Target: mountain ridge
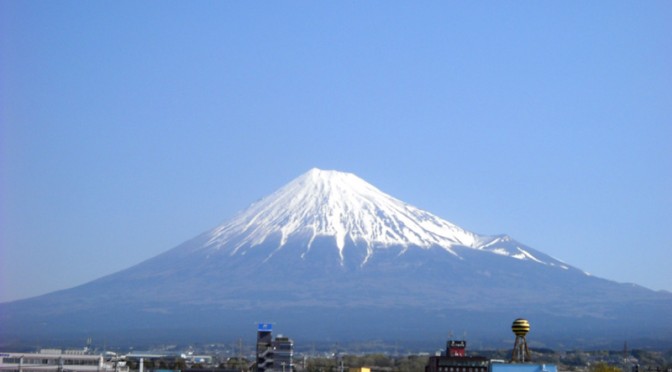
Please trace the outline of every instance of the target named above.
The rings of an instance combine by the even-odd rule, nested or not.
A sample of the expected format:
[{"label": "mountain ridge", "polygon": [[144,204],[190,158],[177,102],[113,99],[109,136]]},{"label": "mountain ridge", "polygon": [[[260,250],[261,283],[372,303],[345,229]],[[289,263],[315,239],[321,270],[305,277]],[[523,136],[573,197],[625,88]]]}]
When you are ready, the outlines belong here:
[{"label": "mountain ridge", "polygon": [[[494,346],[509,336],[510,321],[522,315],[534,323],[540,341],[548,345],[562,345],[577,338],[593,344],[612,338],[630,338],[644,333],[647,342],[672,343],[672,293],[657,293],[646,288],[621,284],[593,276],[504,235],[479,235],[391,197],[352,174],[312,169],[244,210],[231,219],[163,253],[117,273],[68,289],[29,299],[0,304],[0,340],[27,342],[52,337],[79,338],[95,334],[105,338],[114,333],[133,341],[147,334],[162,334],[162,342],[176,342],[198,334],[215,341],[224,333],[235,338],[250,331],[248,325],[267,318],[285,325],[296,340],[334,339],[441,340],[447,330],[460,327]],[[178,330],[175,335],[165,335],[166,330]]]}]

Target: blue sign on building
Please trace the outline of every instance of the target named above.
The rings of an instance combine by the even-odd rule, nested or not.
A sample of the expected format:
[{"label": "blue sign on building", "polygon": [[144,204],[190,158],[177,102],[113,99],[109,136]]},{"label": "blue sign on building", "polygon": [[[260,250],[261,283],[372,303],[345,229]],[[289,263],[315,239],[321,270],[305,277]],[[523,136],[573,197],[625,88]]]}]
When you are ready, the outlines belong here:
[{"label": "blue sign on building", "polygon": [[272,324],[270,323],[258,323],[258,331],[267,332],[271,332],[272,330]]}]

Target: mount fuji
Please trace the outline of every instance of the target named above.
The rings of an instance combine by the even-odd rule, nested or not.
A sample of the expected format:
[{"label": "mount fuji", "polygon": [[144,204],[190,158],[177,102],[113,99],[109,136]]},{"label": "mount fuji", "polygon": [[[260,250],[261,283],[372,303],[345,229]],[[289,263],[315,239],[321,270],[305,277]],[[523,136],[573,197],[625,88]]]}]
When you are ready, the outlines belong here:
[{"label": "mount fuji", "polygon": [[525,245],[506,235],[481,235],[465,230],[450,222],[391,197],[353,174],[312,169],[222,224],[138,265],[77,287],[29,299],[0,304],[0,346],[34,342],[82,339],[93,335],[113,343],[231,340],[253,332],[256,321],[271,321],[297,340],[330,341],[383,339],[398,342],[440,344],[450,331],[465,332],[486,344],[497,345],[510,340],[510,321],[522,316],[530,320],[533,330],[529,335],[540,345],[568,346],[620,344],[627,339],[631,345],[672,345],[672,292],[656,292],[633,284],[621,284],[592,276],[579,269]]}]

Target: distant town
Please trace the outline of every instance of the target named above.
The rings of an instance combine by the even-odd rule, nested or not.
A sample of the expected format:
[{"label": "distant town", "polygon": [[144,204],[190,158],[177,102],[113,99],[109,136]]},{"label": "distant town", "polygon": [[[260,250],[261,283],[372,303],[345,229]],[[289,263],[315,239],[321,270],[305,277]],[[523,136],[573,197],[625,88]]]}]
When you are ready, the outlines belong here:
[{"label": "distant town", "polygon": [[0,351],[0,371],[5,372],[243,372],[344,372],[422,372],[552,372],[565,371],[588,372],[672,372],[672,350],[630,350],[625,341],[622,350],[558,350],[529,348],[525,337],[530,326],[525,319],[516,319],[513,324],[512,348],[507,350],[468,350],[467,341],[450,339],[430,352],[407,352],[389,344],[372,342],[366,348],[335,344],[331,345],[296,345],[290,337],[280,334],[274,335],[272,323],[258,323],[256,331],[256,342],[250,346],[241,340],[232,344],[159,345],[146,350],[109,350],[103,345],[98,345],[89,337],[82,348],[74,349],[50,348],[35,350]]}]

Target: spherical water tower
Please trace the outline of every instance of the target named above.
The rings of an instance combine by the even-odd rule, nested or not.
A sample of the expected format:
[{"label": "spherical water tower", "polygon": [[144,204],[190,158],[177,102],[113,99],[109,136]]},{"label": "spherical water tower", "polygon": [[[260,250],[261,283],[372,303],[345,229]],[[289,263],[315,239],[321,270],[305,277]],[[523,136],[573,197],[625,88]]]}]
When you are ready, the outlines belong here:
[{"label": "spherical water tower", "polygon": [[529,332],[530,328],[530,324],[526,319],[518,318],[513,322],[512,326],[512,330],[516,337],[512,354],[512,362],[522,363],[526,361],[530,361],[530,355],[525,336]]}]

